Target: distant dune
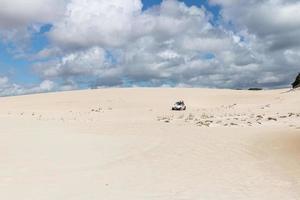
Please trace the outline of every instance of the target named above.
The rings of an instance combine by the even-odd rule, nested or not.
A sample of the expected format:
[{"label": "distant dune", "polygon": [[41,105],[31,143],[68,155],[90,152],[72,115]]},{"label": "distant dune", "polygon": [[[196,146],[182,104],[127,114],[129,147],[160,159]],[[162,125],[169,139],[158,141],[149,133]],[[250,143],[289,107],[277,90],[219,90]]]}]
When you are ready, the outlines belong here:
[{"label": "distant dune", "polygon": [[[0,198],[6,200],[185,200],[279,199],[300,199],[300,91],[289,91],[289,89],[258,91],[204,89],[160,89],[134,88],[132,89],[105,89],[54,93],[0,98]],[[187,106],[187,111],[171,111],[171,107],[176,100],[184,100]]]}]

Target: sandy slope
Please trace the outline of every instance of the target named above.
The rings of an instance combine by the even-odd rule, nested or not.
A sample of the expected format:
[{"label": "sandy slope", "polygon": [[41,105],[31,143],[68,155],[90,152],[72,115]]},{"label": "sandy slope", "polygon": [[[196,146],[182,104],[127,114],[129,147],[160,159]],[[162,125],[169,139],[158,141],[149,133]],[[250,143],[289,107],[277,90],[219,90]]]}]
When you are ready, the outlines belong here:
[{"label": "sandy slope", "polygon": [[[153,200],[266,199],[300,199],[300,91],[284,93],[287,90],[259,91],[243,91],[196,89],[106,89],[2,98],[0,100],[0,198],[7,200],[142,200]],[[172,112],[169,107],[178,99],[184,99],[189,109],[184,112]]]}]

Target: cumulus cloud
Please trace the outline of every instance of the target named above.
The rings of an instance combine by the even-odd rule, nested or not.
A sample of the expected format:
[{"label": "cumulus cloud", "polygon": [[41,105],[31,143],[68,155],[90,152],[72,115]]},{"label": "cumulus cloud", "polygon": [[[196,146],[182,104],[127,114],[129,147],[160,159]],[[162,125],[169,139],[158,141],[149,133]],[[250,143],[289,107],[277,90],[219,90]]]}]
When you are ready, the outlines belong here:
[{"label": "cumulus cloud", "polygon": [[54,82],[48,80],[44,80],[41,84],[40,82],[39,90],[40,89],[43,91],[49,91],[53,90],[55,84],[54,83]]},{"label": "cumulus cloud", "polygon": [[8,78],[6,77],[0,77],[0,87],[6,86],[6,85],[8,82]]},{"label": "cumulus cloud", "polygon": [[[297,62],[300,58],[300,18],[299,14],[300,4],[297,0],[262,0],[241,1],[231,0],[210,0],[210,3],[221,7],[220,16],[217,23],[212,23],[212,13],[204,7],[188,6],[176,0],[164,0],[162,4],[143,11],[141,0],[71,0],[65,1],[33,0],[33,7],[22,1],[21,5],[27,10],[9,20],[10,26],[17,27],[21,25],[36,23],[37,28],[42,23],[48,22],[52,24],[52,28],[47,35],[51,44],[34,56],[38,61],[33,64],[33,71],[45,82],[35,87],[44,90],[66,90],[80,87],[123,86],[192,86],[230,88],[265,87],[276,87],[287,86],[299,69]],[[12,11],[7,10],[3,15],[8,19]],[[48,8],[42,8],[42,3],[50,3]],[[0,20],[0,29],[7,25]],[[39,12],[44,12],[45,16],[38,18]]]},{"label": "cumulus cloud", "polygon": [[[233,73],[229,64],[236,65],[248,65],[251,61],[256,62],[248,47],[242,47],[239,37],[232,32],[219,27],[214,27],[210,22],[210,16],[205,8],[189,7],[175,0],[165,0],[161,5],[143,12],[141,2],[136,0],[94,1],[96,0],[80,1],[74,0],[68,6],[65,17],[54,23],[53,31],[49,34],[54,44],[68,52],[59,59],[52,60],[36,64],[34,68],[39,75],[45,78],[59,78],[83,81],[81,77],[89,76],[89,81],[95,81],[91,84],[112,86],[125,85],[129,82],[136,84],[143,84],[157,86],[168,84],[174,85],[185,84],[200,86],[218,86],[218,82],[207,84],[207,80],[217,77],[219,82],[227,78],[220,78],[222,73],[226,72],[226,68]],[[231,87],[234,82],[223,83],[222,87]],[[229,52],[236,52],[244,56],[240,58]],[[231,56],[230,60],[224,52]],[[67,32],[72,34],[64,34]]]},{"label": "cumulus cloud", "polygon": [[[69,3],[65,16],[55,23],[53,30],[49,35],[55,45],[67,52],[61,58],[36,64],[35,70],[42,78],[59,78],[82,82],[82,79],[88,80],[92,84],[103,86],[123,86],[128,84],[153,86],[170,85],[174,86],[181,85],[213,87],[245,87],[253,85],[264,85],[258,79],[267,75],[269,71],[260,67],[266,58],[261,55],[261,51],[254,50],[255,37],[248,33],[236,32],[223,26],[215,26],[211,24],[211,14],[203,7],[188,6],[175,0],[166,0],[160,5],[143,12],[141,2],[136,0],[94,1],[96,0],[80,1],[74,0]],[[95,50],[102,53],[95,54]],[[72,34],[64,34],[67,32]]]},{"label": "cumulus cloud", "polygon": [[237,26],[241,29],[246,29],[250,33],[255,35],[259,38],[267,41],[263,43],[274,50],[286,49],[286,48],[298,46],[300,45],[300,40],[298,36],[300,33],[300,2],[293,0],[267,0],[261,1],[257,0],[249,1],[231,1],[211,0],[212,3],[218,4],[222,6],[222,15],[225,20],[233,22]]},{"label": "cumulus cloud", "polygon": [[26,0],[28,1],[20,0],[0,0],[0,42],[7,45],[6,50],[10,52],[16,59],[22,57],[24,58],[29,57],[29,52],[31,48],[31,44],[32,34],[38,33],[43,25],[52,23],[63,15],[68,0]]},{"label": "cumulus cloud", "polygon": [[63,18],[62,18],[56,22],[53,30],[50,35],[50,36],[57,45],[62,46],[62,45],[69,46],[73,48],[88,47],[96,45],[101,46],[119,46],[128,42],[128,39],[133,36],[134,29],[133,22],[140,13],[142,8],[142,4],[140,0],[112,0],[108,1],[102,0],[94,1],[96,0],[72,0],[68,5]]},{"label": "cumulus cloud", "polygon": [[0,28],[12,29],[20,27],[27,27],[31,23],[49,23],[51,22],[62,14],[64,10],[64,6],[66,2],[65,0],[31,0],[27,1],[21,0],[0,0]]},{"label": "cumulus cloud", "polygon": [[105,51],[101,48],[95,47],[85,51],[81,51],[73,53],[67,54],[63,57],[61,59],[57,59],[49,62],[36,64],[34,68],[39,74],[43,77],[51,78],[59,76],[69,77],[74,76],[94,75],[98,75],[106,65],[105,55]]},{"label": "cumulus cloud", "polygon": [[[4,76],[1,76],[0,79],[0,94],[1,96],[20,95],[36,93],[47,92],[52,91],[56,86],[54,82],[47,80],[42,81],[39,85],[35,86],[29,85],[30,86],[21,85],[11,82],[8,77]],[[62,88],[61,88],[57,88],[55,89],[62,90]]]},{"label": "cumulus cloud", "polygon": [[[300,2],[296,0],[268,0],[260,1],[256,0],[243,2],[232,0],[210,0],[211,3],[220,5],[222,9],[221,13],[223,18],[223,23],[233,23],[237,31],[247,40],[253,51],[260,55],[260,68],[259,73],[263,73],[271,78],[264,78],[270,80],[271,80],[269,86],[288,85],[293,76],[300,70],[298,64],[293,61],[300,58],[298,53],[300,48],[300,41],[299,37],[300,31]],[[258,81],[259,85],[264,85],[264,81]]]}]

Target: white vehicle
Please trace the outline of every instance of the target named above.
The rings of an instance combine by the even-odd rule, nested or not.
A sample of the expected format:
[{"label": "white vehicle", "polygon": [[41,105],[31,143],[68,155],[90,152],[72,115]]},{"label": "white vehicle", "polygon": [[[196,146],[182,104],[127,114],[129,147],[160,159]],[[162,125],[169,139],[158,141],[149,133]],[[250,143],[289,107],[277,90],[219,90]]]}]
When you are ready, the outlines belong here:
[{"label": "white vehicle", "polygon": [[183,111],[181,110],[186,110],[186,106],[184,102],[185,101],[180,101],[176,102],[172,108],[172,110]]}]

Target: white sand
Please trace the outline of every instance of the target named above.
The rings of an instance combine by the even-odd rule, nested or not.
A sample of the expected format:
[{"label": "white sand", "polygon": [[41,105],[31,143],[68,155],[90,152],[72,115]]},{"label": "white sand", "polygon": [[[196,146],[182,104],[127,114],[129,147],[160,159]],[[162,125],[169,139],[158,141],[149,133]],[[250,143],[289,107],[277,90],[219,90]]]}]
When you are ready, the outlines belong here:
[{"label": "white sand", "polygon": [[[105,89],[0,98],[0,199],[7,200],[186,200],[281,199],[300,199],[300,91],[283,93],[288,90],[258,91],[210,90],[206,89]],[[186,112],[172,112],[169,107],[176,101],[184,98],[188,108]]]}]

